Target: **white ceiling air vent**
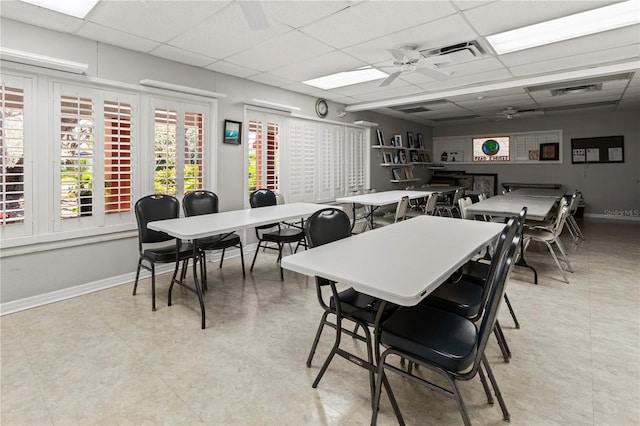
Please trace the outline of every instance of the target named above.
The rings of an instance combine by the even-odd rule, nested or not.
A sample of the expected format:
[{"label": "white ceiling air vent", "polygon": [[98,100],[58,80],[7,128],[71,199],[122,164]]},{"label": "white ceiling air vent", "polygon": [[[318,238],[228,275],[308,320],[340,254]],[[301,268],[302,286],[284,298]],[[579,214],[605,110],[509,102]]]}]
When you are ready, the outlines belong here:
[{"label": "white ceiling air vent", "polygon": [[550,90],[552,96],[556,96],[570,94],[575,94],[589,92],[598,91],[602,90],[602,83],[595,83],[593,84],[587,84],[574,86],[555,89]]},{"label": "white ceiling air vent", "polygon": [[477,41],[470,41],[434,49],[429,49],[421,50],[420,53],[427,58],[440,56],[443,57],[443,63],[456,63],[468,61],[483,56],[485,52],[480,46]]}]

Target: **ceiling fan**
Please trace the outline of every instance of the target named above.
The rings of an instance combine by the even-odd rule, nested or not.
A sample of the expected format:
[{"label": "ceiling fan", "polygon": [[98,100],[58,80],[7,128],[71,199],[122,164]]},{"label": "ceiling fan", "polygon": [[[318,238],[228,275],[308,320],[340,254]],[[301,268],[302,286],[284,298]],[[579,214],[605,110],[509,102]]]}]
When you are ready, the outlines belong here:
[{"label": "ceiling fan", "polygon": [[450,59],[442,56],[426,57],[421,54],[420,51],[416,50],[416,46],[409,45],[394,49],[388,49],[393,57],[392,66],[380,68],[388,68],[390,67],[395,69],[386,79],[381,82],[380,87],[384,87],[390,85],[400,74],[417,71],[431,78],[441,81],[445,80],[451,76],[453,72],[448,72],[441,69],[442,65],[451,61]]},{"label": "ceiling fan", "polygon": [[544,111],[537,109],[519,110],[514,107],[510,106],[504,109],[496,114],[500,119],[511,119],[515,117],[529,116],[538,115],[543,115]]}]

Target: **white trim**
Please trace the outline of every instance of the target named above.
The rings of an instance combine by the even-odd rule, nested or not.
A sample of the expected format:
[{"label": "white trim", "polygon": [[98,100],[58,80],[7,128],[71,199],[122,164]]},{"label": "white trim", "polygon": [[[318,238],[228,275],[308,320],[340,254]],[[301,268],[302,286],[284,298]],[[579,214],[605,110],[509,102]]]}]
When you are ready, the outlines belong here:
[{"label": "white trim", "polygon": [[[60,301],[121,285],[132,284],[135,280],[135,272],[136,271],[92,282],[29,297],[3,303],[0,303],[0,316],[6,315]],[[156,266],[156,275],[172,273],[175,266],[169,263]],[[225,251],[225,259],[236,257],[240,255],[239,249],[235,249]],[[244,254],[250,253],[256,250],[257,244],[251,244],[253,245],[243,246]],[[219,262],[221,251],[217,251],[215,256],[208,259],[208,263]],[[140,279],[145,279],[150,277],[150,272],[145,270],[141,270]]]},{"label": "white trim", "polygon": [[81,63],[53,57],[13,49],[0,46],[0,56],[2,60],[12,62],[40,67],[77,74],[83,74],[88,70],[89,66],[88,64]]},{"label": "white trim", "polygon": [[[605,220],[626,221],[640,222],[640,215],[636,216],[615,215],[611,215],[592,213],[585,213],[584,216],[585,218]],[[633,210],[634,212],[638,212],[637,210]]]},{"label": "white trim", "polygon": [[170,91],[184,93],[198,95],[213,98],[225,98],[228,96],[225,94],[206,90],[170,83],[156,80],[148,79],[141,79],[139,82],[140,85],[168,90]]}]

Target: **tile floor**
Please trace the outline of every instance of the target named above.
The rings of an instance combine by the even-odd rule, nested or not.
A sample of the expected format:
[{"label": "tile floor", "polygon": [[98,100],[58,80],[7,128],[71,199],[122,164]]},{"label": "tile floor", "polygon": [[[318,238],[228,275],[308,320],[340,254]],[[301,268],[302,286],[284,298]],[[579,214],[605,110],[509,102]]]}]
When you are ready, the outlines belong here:
[{"label": "tile floor", "polygon": [[[167,275],[159,278],[157,312],[151,312],[149,280],[140,283],[138,296],[131,296],[132,284],[1,317],[1,425],[115,425],[119,424],[232,425],[369,425],[371,414],[366,371],[337,357],[316,390],[310,386],[330,345],[326,332],[311,369],[304,365],[321,312],[317,304],[313,279],[287,271],[281,283],[273,255],[261,253],[255,270],[243,281],[238,259],[229,259],[221,271],[214,264],[209,265],[210,289],[206,295],[207,329],[201,330],[197,300],[191,292],[174,289],[174,306],[166,307]],[[598,221],[587,221],[581,225],[588,241],[575,245],[565,238],[574,270],[568,285],[560,281],[555,264],[541,248],[531,247],[527,258],[540,270],[540,285],[532,284],[530,272],[516,267],[507,291],[523,328],[516,330],[505,308],[499,315],[514,356],[509,364],[504,363],[493,338],[486,351],[511,413],[511,425],[640,425],[640,224]],[[407,424],[462,424],[454,401],[392,375],[391,382]],[[478,379],[460,385],[473,424],[504,425],[498,405],[487,405]],[[397,425],[384,393],[378,424]]]}]

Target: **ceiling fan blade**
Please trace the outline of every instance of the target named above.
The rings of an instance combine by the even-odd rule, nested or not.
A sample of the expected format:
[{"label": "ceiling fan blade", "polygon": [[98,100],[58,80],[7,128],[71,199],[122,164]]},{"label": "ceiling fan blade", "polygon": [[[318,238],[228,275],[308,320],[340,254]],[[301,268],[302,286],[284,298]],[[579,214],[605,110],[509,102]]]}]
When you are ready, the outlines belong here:
[{"label": "ceiling fan blade", "polygon": [[405,62],[406,56],[405,57],[405,52],[399,49],[389,49],[388,51],[392,54],[393,58],[399,62]]},{"label": "ceiling fan blade", "polygon": [[266,30],[269,26],[266,16],[261,5],[259,1],[247,1],[241,0],[237,1],[240,6],[250,28],[254,31]]},{"label": "ceiling fan blade", "polygon": [[387,86],[393,82],[401,73],[401,71],[397,71],[392,73],[384,80],[382,82],[379,86],[379,87],[383,87]]},{"label": "ceiling fan blade", "polygon": [[426,67],[418,67],[417,70],[418,72],[431,78],[439,81],[443,81],[447,80],[450,76],[452,74],[449,74],[443,71],[438,71],[438,70]]}]

